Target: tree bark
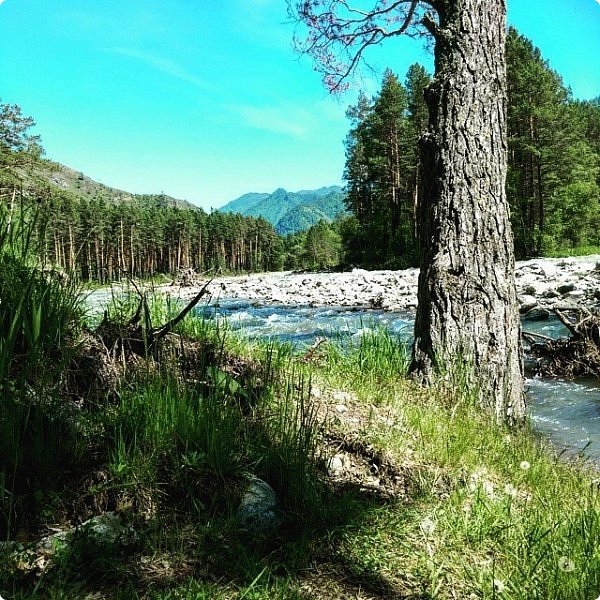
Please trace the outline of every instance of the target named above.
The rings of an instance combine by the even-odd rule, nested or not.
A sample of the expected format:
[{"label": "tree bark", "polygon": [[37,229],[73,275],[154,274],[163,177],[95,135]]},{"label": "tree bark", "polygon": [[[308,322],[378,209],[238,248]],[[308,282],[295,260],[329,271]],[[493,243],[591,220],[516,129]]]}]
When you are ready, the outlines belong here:
[{"label": "tree bark", "polygon": [[466,362],[470,385],[477,389],[480,403],[495,414],[497,421],[517,422],[524,417],[523,376],[519,320],[515,292],[513,242],[505,189],[507,145],[505,123],[506,101],[506,79],[504,54],[506,9],[504,0],[448,0],[440,3],[439,23],[430,25],[436,39],[436,75],[426,94],[430,115],[430,127],[422,142],[422,172],[418,211],[421,259],[412,370],[426,381],[431,380],[438,366],[453,368],[459,359]]}]

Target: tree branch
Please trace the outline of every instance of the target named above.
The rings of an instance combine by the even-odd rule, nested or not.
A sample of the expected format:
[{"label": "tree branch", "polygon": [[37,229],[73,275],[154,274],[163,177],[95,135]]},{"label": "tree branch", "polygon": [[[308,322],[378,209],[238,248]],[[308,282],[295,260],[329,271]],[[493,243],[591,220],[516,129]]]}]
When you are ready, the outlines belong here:
[{"label": "tree branch", "polygon": [[309,54],[313,58],[316,70],[322,73],[325,84],[331,92],[339,92],[347,87],[346,80],[356,68],[366,49],[370,46],[378,44],[385,38],[402,35],[419,35],[418,27],[427,28],[418,14],[421,5],[436,9],[437,0],[397,0],[390,2],[383,0],[374,0],[371,10],[351,5],[348,0],[288,0],[288,12],[297,22],[306,26],[308,35],[302,40],[295,36],[296,50],[302,54]]}]

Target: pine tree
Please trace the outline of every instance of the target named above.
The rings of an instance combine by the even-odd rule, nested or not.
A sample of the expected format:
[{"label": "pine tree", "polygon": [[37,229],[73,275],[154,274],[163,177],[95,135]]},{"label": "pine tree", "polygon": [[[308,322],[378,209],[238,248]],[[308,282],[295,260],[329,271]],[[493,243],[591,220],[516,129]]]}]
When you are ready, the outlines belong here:
[{"label": "pine tree", "polygon": [[587,125],[583,113],[572,100],[559,75],[552,70],[532,42],[510,28],[507,39],[509,162],[507,193],[511,206],[517,256],[537,256],[545,251],[589,242],[591,233],[596,230],[598,193],[597,184],[598,154],[586,139]]}]

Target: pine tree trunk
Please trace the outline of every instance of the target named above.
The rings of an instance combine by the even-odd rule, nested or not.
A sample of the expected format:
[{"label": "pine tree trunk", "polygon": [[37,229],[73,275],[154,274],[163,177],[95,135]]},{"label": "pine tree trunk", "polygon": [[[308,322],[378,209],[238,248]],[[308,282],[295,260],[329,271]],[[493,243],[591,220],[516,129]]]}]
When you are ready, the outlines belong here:
[{"label": "pine tree trunk", "polygon": [[524,407],[520,329],[515,290],[513,242],[505,190],[507,142],[505,127],[506,81],[504,54],[505,28],[505,4],[503,0],[447,0],[443,5],[438,26],[434,25],[436,41],[436,75],[426,94],[430,113],[430,129],[422,143],[423,174],[418,207],[420,227],[421,265],[412,370],[426,381],[431,380],[437,364],[452,368],[458,360],[467,361],[471,376],[470,384],[478,390],[480,403],[494,413],[498,421],[514,422],[523,419]]}]

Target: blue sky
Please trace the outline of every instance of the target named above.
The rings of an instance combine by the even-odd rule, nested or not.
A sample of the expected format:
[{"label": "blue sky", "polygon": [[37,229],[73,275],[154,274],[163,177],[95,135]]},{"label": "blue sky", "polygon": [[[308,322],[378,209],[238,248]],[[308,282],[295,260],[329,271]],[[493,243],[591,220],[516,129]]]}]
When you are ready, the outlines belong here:
[{"label": "blue sky", "polygon": [[[0,94],[3,102],[16,103],[36,119],[48,157],[64,163],[104,183],[133,192],[165,193],[192,201],[205,208],[217,207],[247,191],[261,191],[309,189],[341,182],[344,159],[343,140],[349,127],[344,114],[359,87],[375,92],[379,74],[367,72],[355,80],[354,90],[338,99],[328,97],[308,58],[298,58],[291,49],[292,26],[287,20],[284,0],[0,0]],[[533,41],[580,99],[600,95],[600,0],[509,0],[509,21]],[[409,64],[419,61],[432,70],[432,60],[417,40],[395,40],[367,56],[380,71],[389,66],[403,78]]]}]

